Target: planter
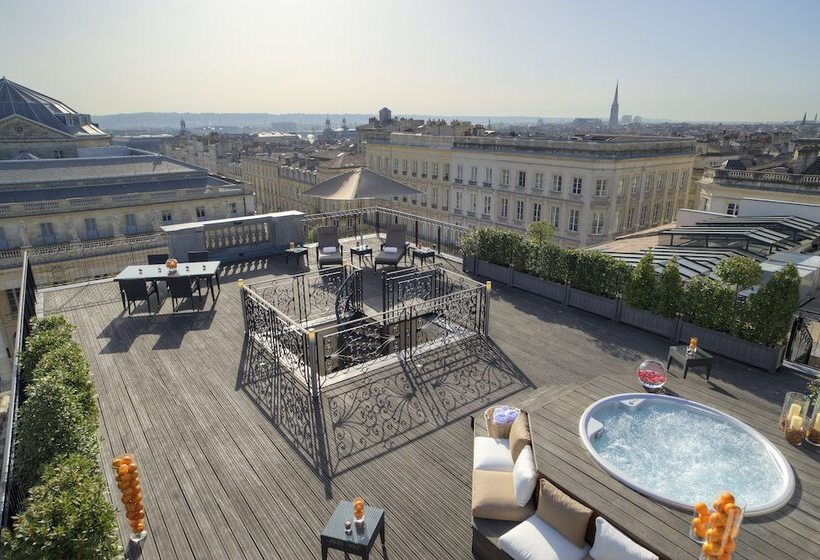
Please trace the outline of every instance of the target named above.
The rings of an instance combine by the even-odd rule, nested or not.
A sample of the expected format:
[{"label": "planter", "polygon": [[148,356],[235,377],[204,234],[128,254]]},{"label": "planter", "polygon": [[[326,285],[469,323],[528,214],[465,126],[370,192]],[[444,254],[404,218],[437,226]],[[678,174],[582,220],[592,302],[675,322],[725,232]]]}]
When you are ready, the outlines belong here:
[{"label": "planter", "polygon": [[510,284],[510,268],[485,261],[476,259],[476,269],[474,272],[479,275],[487,278],[493,281],[497,281],[506,284]]},{"label": "planter", "polygon": [[705,328],[683,321],[678,336],[678,340],[688,342],[692,336],[698,337],[698,345],[710,353],[717,354],[742,363],[774,373],[782,363],[785,352],[785,346],[771,347],[744,340],[729,334]]},{"label": "planter", "polygon": [[617,307],[617,301],[606,297],[592,294],[572,288],[570,288],[568,306],[575,307],[612,320],[615,316]]},{"label": "planter", "polygon": [[635,308],[623,302],[619,322],[662,336],[669,339],[674,339],[676,331],[676,320],[664,317],[647,310]]},{"label": "planter", "polygon": [[538,277],[521,272],[515,271],[513,274],[513,286],[533,294],[563,303],[566,295],[567,286],[565,285],[542,279]]}]

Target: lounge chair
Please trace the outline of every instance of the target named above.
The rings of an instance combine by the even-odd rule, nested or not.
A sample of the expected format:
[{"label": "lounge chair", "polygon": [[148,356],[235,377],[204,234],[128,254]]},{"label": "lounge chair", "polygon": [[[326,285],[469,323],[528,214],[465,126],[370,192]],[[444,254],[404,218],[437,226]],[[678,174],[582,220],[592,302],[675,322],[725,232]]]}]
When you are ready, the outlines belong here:
[{"label": "lounge chair", "polygon": [[379,264],[385,266],[398,266],[399,262],[404,258],[406,259],[407,248],[406,235],[406,225],[393,225],[388,227],[387,236],[385,241],[381,247],[381,251],[374,259],[374,271]]},{"label": "lounge chair", "polygon": [[337,228],[334,226],[323,226],[318,229],[317,236],[318,243],[316,248],[317,262],[320,270],[325,266],[341,266],[343,263],[343,256],[342,247],[338,239]]}]

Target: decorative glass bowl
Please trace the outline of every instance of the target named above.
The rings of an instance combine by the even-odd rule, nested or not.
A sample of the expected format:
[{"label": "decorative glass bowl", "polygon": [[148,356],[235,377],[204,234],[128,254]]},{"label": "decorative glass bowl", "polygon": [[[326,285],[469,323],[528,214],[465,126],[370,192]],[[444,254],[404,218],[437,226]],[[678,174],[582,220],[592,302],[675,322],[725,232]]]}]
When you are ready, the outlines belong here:
[{"label": "decorative glass bowl", "polygon": [[663,388],[667,379],[666,367],[660,361],[649,359],[641,363],[637,370],[636,374],[642,386],[646,389],[652,391],[656,391]]}]

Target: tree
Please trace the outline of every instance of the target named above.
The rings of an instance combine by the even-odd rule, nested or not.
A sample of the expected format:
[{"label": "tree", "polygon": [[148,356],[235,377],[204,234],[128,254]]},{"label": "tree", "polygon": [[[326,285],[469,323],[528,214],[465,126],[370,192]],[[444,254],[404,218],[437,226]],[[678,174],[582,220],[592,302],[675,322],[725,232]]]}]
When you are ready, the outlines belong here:
[{"label": "tree", "polygon": [[527,236],[530,242],[537,246],[548,244],[554,244],[555,229],[552,225],[542,221],[538,221],[528,225],[527,230]]},{"label": "tree", "polygon": [[725,283],[735,286],[735,294],[742,290],[755,285],[759,283],[762,275],[762,270],[760,264],[755,260],[749,257],[741,256],[733,256],[720,261],[715,269],[715,274]]},{"label": "tree", "polygon": [[656,313],[669,318],[674,317],[681,309],[684,296],[684,287],[682,282],[676,257],[672,257],[667,263],[660,276],[656,289],[655,305],[654,309]]},{"label": "tree", "polygon": [[641,309],[651,309],[654,301],[656,288],[656,282],[652,251],[648,250],[640,260],[633,270],[626,283],[624,294],[624,301],[631,306]]},{"label": "tree", "polygon": [[733,319],[733,306],[736,295],[724,284],[705,276],[696,276],[686,283],[683,307],[684,320],[703,327],[730,333],[735,331],[735,323]]},{"label": "tree", "polygon": [[744,337],[750,340],[771,346],[776,346],[783,343],[791,325],[794,314],[799,304],[799,290],[800,280],[798,272],[795,266],[790,263],[774,274],[769,282],[756,292],[750,296],[744,308],[742,333]]}]

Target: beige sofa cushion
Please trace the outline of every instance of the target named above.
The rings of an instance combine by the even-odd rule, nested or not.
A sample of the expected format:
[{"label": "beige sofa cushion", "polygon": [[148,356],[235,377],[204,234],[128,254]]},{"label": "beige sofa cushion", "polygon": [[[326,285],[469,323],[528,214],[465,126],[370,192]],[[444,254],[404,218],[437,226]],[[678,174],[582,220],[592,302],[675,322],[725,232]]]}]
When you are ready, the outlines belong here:
[{"label": "beige sofa cushion", "polygon": [[529,425],[528,414],[522,410],[513,422],[511,427],[509,437],[510,447],[513,463],[517,460],[518,456],[525,446],[532,444],[532,440]]},{"label": "beige sofa cushion", "polygon": [[531,516],[535,509],[531,499],[523,508],[516,503],[513,482],[513,474],[509,472],[474,470],[472,484],[472,513],[474,517],[507,521],[519,522]]},{"label": "beige sofa cushion", "polygon": [[538,508],[536,514],[563,535],[578,548],[583,548],[585,544],[585,534],[592,510],[569,497],[544,478],[540,479]]}]

